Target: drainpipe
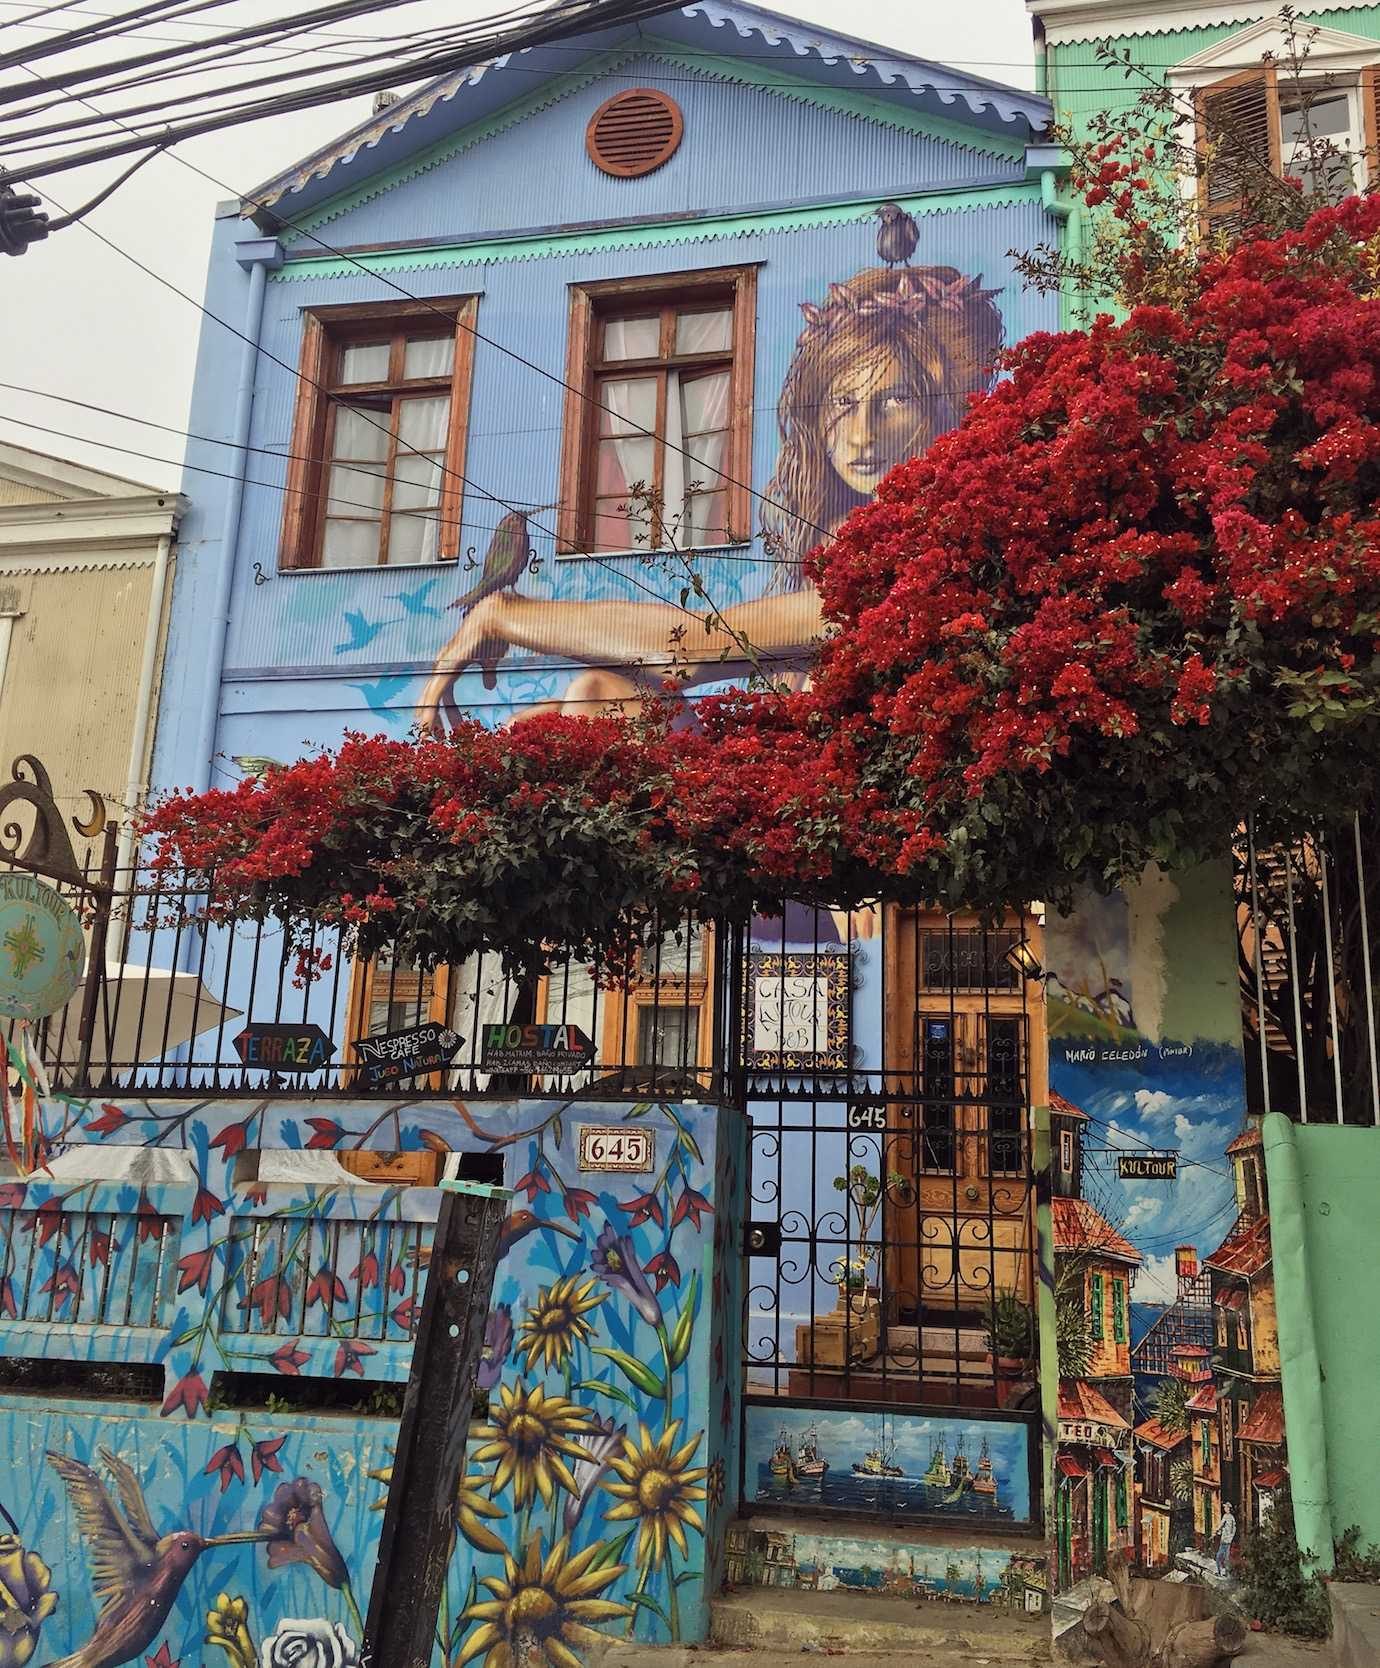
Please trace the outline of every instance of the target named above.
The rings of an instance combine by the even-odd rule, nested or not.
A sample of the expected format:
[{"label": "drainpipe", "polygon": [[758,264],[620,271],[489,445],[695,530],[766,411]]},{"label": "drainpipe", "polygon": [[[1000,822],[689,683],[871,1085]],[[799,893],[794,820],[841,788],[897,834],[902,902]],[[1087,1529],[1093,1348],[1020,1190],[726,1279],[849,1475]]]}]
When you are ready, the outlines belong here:
[{"label": "drainpipe", "polygon": [[[1051,1113],[1048,1105],[1034,1107],[1034,1157],[1037,1245],[1037,1268],[1036,1309],[1040,1398],[1042,1418],[1041,1465],[1044,1525],[1051,1572],[1057,1559],[1056,1490],[1055,1466],[1058,1440],[1058,1391],[1059,1387],[1056,1302],[1055,1297],[1056,1269],[1052,1216],[1052,1158]],[[1055,1587],[1051,1576],[1050,1591]]]},{"label": "drainpipe", "polygon": [[[153,691],[156,678],[158,645],[160,638],[169,573],[172,536],[170,532],[159,536],[150,591],[124,801],[125,813],[119,832],[116,860],[116,874],[127,872],[132,864],[136,820],[148,785],[144,778],[148,746]],[[122,960],[129,936],[130,924],[127,911],[120,919],[117,959]]]},{"label": "drainpipe", "polygon": [[206,647],[206,676],[193,759],[192,785],[198,793],[209,788],[218,726],[223,669],[247,462],[259,344],[268,272],[282,265],[283,251],[276,238],[260,238],[237,243],[235,259],[249,274],[249,289],[229,450],[237,452],[233,476],[227,488],[213,598],[210,610],[210,637]]},{"label": "drainpipe", "polygon": [[[1055,170],[1046,168],[1041,174],[1041,206],[1063,226],[1062,251],[1068,264],[1076,268],[1082,257],[1083,216],[1081,203],[1071,195],[1057,193]],[[1079,328],[1083,322],[1081,304],[1061,285],[1061,328]]]}]

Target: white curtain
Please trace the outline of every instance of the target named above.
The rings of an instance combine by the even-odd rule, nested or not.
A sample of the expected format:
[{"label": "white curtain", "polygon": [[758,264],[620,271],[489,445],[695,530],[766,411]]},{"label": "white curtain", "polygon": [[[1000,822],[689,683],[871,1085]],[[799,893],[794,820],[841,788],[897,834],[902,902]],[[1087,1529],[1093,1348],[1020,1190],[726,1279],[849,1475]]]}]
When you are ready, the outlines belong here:
[{"label": "white curtain", "polygon": [[[508,1019],[518,993],[516,985],[504,975],[498,957],[474,955],[452,969],[449,1025],[461,1038],[459,1054],[462,1062],[481,1057],[484,1027]],[[452,1089],[468,1082],[472,1074],[463,1066],[450,1073]],[[491,1074],[475,1071],[472,1076],[475,1087],[480,1090],[487,1088]]]}]

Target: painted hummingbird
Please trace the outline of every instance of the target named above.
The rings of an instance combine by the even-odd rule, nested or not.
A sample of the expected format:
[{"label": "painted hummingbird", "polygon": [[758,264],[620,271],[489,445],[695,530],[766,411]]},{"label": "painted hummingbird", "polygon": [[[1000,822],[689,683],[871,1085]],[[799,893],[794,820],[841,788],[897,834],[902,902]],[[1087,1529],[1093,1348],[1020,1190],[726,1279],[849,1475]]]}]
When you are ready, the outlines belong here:
[{"label": "painted hummingbird", "polygon": [[446,606],[468,610],[489,594],[514,586],[531,558],[528,525],[529,516],[557,506],[552,503],[525,510],[511,510],[503,516],[495,528],[484,557],[480,577],[471,588]]},{"label": "painted hummingbird", "polygon": [[152,1523],[140,1484],[132,1469],[107,1449],[99,1454],[114,1483],[119,1507],[93,1468],[66,1455],[49,1451],[47,1458],[62,1479],[77,1520],[77,1528],[90,1553],[93,1591],[101,1606],[92,1638],[80,1649],[50,1664],[48,1668],[116,1668],[145,1652],[161,1632],[182,1585],[200,1555],[210,1547],[273,1539],[272,1531],[252,1530],[206,1538],[187,1529],[159,1535]]},{"label": "painted hummingbird", "polygon": [[[578,1240],[582,1237],[578,1231],[556,1220],[538,1217],[532,1210],[524,1208],[510,1213],[500,1225],[497,1242],[497,1259],[504,1257],[512,1247],[534,1230],[539,1228],[552,1231],[572,1240]],[[423,1246],[415,1253],[417,1267],[430,1267],[431,1247]]]}]

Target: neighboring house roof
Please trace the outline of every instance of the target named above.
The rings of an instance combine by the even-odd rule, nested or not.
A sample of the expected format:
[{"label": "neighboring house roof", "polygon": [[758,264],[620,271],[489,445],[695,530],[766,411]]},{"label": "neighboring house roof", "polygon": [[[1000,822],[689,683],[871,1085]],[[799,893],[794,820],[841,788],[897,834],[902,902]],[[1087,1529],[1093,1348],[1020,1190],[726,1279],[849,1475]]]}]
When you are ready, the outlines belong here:
[{"label": "neighboring house roof", "polygon": [[1059,1252],[1092,1251],[1116,1260],[1139,1265],[1142,1254],[1086,1200],[1055,1197],[1052,1202],[1055,1249]]},{"label": "neighboring house roof", "polygon": [[[359,124],[258,187],[243,200],[246,215],[291,196],[294,214],[305,212],[347,185],[346,172],[364,178],[394,167],[414,153],[435,143],[459,126],[486,119],[530,90],[536,77],[566,75],[574,66],[573,45],[600,53],[639,42],[654,52],[658,43],[728,59],[741,52],[765,69],[800,76],[821,87],[858,92],[1028,142],[1044,131],[1051,118],[1051,104],[1041,96],[748,4],[700,0],[647,21],[601,29],[512,53],[439,77]],[[517,86],[504,73],[519,70]],[[373,154],[351,167],[365,150]]]},{"label": "neighboring house roof", "polygon": [[[1027,11],[1042,22],[1048,43],[1054,44],[1128,35],[1160,35],[1276,17],[1279,10],[1278,0],[1027,0]],[[1375,0],[1334,0],[1327,10],[1339,12],[1369,7]]]},{"label": "neighboring house roof", "polygon": [[1096,1422],[1121,1430],[1130,1430],[1129,1423],[1091,1383],[1081,1379],[1059,1381],[1058,1398],[1058,1418],[1062,1420]]},{"label": "neighboring house roof", "polygon": [[177,492],[154,487],[78,463],[0,440],[0,572],[8,579],[23,574],[92,568],[141,566],[153,560],[158,540],[174,533],[186,502]]},{"label": "neighboring house roof", "polygon": [[1221,1246],[1205,1260],[1208,1267],[1222,1273],[1234,1274],[1249,1279],[1259,1274],[1271,1264],[1271,1249],[1268,1216],[1258,1216],[1239,1221]]},{"label": "neighboring house roof", "polygon": [[1049,1105],[1052,1114],[1063,1117],[1085,1122],[1090,1121],[1090,1115],[1057,1092],[1052,1090],[1049,1093]]},{"label": "neighboring house roof", "polygon": [[1239,1442],[1275,1446],[1281,1445],[1284,1440],[1284,1414],[1281,1389],[1271,1385],[1262,1391],[1255,1402],[1247,1419],[1238,1429],[1237,1438]]},{"label": "neighboring house roof", "polygon": [[1169,1429],[1156,1419],[1151,1418],[1136,1426],[1134,1433],[1136,1438],[1150,1445],[1168,1452],[1190,1440],[1190,1433],[1185,1430],[1176,1431]]},{"label": "neighboring house roof", "polygon": [[70,501],[157,494],[165,490],[0,439],[0,480],[18,491],[4,494],[3,503]]},{"label": "neighboring house roof", "polygon": [[1192,1413],[1207,1415],[1215,1414],[1217,1407],[1217,1392],[1215,1383],[1210,1381],[1185,1402],[1185,1408]]},{"label": "neighboring house roof", "polygon": [[1223,1150],[1228,1157],[1263,1147],[1263,1137],[1259,1125],[1250,1125]]}]

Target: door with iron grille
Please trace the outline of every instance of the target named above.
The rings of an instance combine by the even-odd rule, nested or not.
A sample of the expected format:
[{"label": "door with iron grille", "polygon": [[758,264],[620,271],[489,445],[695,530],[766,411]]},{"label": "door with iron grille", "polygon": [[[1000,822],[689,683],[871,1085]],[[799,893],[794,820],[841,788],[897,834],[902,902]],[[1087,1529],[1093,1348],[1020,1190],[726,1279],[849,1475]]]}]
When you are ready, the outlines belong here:
[{"label": "door with iron grille", "polygon": [[1038,1522],[1038,1404],[1035,1319],[1036,1265],[1031,1106],[1045,1088],[1038,926],[1016,912],[997,922],[915,911],[835,913],[787,908],[780,920],[755,922],[749,953],[745,1031],[752,1138],[743,1472],[745,1505],[1025,1528]]}]

